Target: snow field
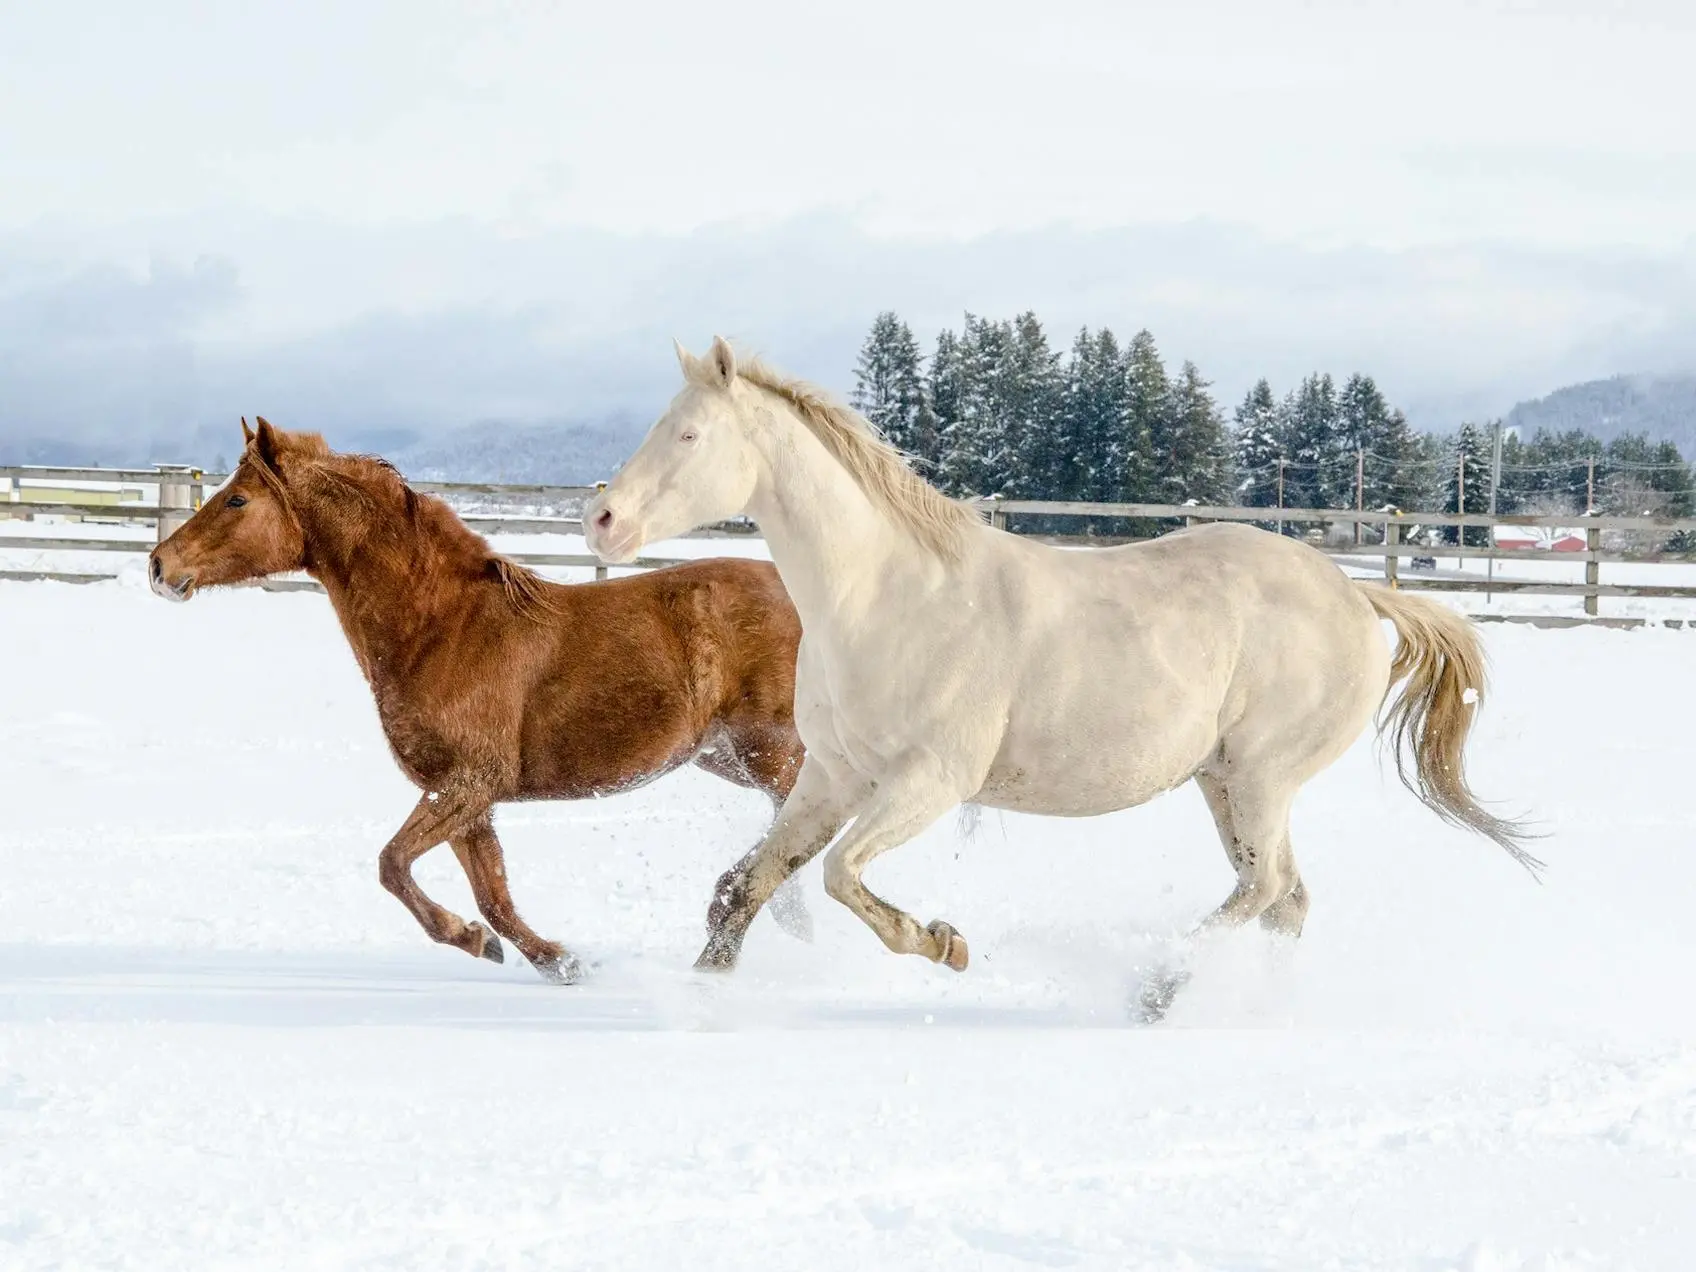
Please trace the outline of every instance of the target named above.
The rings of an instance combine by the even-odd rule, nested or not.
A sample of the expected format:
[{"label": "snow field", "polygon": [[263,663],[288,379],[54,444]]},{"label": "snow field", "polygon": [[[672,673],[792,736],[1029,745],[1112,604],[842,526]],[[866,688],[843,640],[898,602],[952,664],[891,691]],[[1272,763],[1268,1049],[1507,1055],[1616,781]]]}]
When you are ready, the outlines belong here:
[{"label": "snow field", "polygon": [[[922,919],[947,917],[972,943],[964,976],[891,955],[806,872],[818,937],[801,946],[761,919],[734,978],[690,974],[712,881],[765,827],[764,800],[692,771],[604,802],[506,807],[498,816],[516,902],[535,927],[597,963],[586,986],[551,988],[516,959],[499,968],[432,945],[376,881],[376,853],[416,799],[389,759],[366,691],[322,597],[232,590],[171,607],[148,595],[137,574],[113,585],[0,584],[0,1268],[854,1268],[914,1259],[985,1269],[1593,1269],[1686,1267],[1696,1225],[1696,940],[1689,773],[1696,633],[1482,629],[1497,674],[1475,746],[1474,784],[1544,823],[1548,881],[1539,888],[1490,844],[1445,827],[1401,790],[1366,738],[1296,804],[1296,854],[1315,899],[1306,935],[1293,950],[1248,931],[1208,949],[1166,1025],[1137,1029],[1127,1015],[1142,973],[1229,888],[1229,873],[1198,795],[1188,787],[1143,809],[1079,823],[988,814],[970,835],[950,821],[876,863],[868,881]],[[432,896],[470,917],[470,895],[450,854],[437,849],[417,871]]]}]

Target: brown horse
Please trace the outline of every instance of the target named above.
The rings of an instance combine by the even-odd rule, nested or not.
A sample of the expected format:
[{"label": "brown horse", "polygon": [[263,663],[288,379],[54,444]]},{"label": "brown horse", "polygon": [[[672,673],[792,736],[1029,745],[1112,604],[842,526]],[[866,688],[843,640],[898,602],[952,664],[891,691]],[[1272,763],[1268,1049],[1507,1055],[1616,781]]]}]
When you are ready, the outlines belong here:
[{"label": "brown horse", "polygon": [[[537,936],[515,913],[492,820],[492,805],[502,801],[581,798],[631,789],[689,762],[782,804],[804,757],[792,715],[799,621],[773,566],[758,561],[709,560],[594,584],[557,585],[495,553],[440,500],[418,494],[382,459],[332,452],[318,434],[284,432],[259,419],[231,481],[150,555],[151,588],[166,599],[185,601],[197,590],[302,569],[323,584],[371,690],[393,755],[423,797],[380,855],[380,879],[434,939],[499,964],[504,936],[547,978],[563,984],[580,979],[581,964],[565,947]],[[487,925],[466,922],[425,895],[412,876],[412,862],[442,841],[453,846]],[[796,891],[778,922],[803,937],[811,925]]]}]

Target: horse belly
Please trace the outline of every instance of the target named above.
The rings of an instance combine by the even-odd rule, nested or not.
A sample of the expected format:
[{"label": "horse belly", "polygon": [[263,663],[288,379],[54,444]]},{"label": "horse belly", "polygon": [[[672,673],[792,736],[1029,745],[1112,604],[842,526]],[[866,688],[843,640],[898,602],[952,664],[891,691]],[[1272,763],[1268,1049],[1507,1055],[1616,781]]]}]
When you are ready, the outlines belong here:
[{"label": "horse belly", "polygon": [[1015,752],[998,759],[974,802],[1003,809],[1053,816],[1094,816],[1137,806],[1187,781],[1210,753],[1211,745],[1112,748],[1084,753],[1058,746],[1051,756],[1041,757]]},{"label": "horse belly", "polygon": [[1161,676],[1117,685],[1096,681],[1080,692],[1025,693],[1010,714],[1007,733],[977,802],[1016,811],[1073,816],[1097,815],[1139,805],[1185,782],[1217,749],[1219,738],[1219,695],[1205,677]]}]

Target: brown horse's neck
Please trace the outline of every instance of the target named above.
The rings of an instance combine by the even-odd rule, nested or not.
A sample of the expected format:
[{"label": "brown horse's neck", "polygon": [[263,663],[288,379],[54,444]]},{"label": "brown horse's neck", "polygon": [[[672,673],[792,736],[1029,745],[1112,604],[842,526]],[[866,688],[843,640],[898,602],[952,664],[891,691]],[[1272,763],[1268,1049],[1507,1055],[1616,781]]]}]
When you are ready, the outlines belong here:
[{"label": "brown horse's neck", "polygon": [[324,586],[361,667],[371,683],[407,672],[413,653],[452,612],[470,602],[492,556],[486,544],[440,502],[417,495],[391,473],[353,474],[334,461],[317,467],[295,484],[294,509],[303,530],[307,572]]}]

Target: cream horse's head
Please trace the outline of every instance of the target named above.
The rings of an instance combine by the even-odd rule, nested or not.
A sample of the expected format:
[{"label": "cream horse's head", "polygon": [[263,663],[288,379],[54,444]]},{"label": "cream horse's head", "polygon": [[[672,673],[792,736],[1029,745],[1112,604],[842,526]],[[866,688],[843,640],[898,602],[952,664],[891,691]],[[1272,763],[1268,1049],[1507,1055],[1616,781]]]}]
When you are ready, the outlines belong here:
[{"label": "cream horse's head", "polygon": [[745,431],[754,390],[738,380],[735,353],[721,337],[716,337],[708,354],[699,358],[675,344],[686,384],[605,490],[589,503],[584,512],[585,539],[590,549],[605,562],[617,564],[633,561],[643,546],[743,512],[754,495],[760,460]]}]

